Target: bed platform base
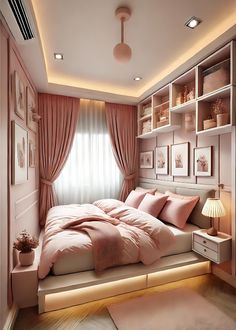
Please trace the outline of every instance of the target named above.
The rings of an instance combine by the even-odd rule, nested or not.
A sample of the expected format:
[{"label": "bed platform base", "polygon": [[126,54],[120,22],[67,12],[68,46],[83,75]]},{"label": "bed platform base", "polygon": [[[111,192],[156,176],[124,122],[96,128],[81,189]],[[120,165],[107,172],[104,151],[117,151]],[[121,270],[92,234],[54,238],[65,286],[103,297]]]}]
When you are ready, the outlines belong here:
[{"label": "bed platform base", "polygon": [[141,263],[113,268],[106,271],[99,275],[92,271],[88,271],[66,275],[54,276],[48,276],[44,279],[39,281],[38,292],[38,311],[41,313],[68,307],[93,301],[121,294],[144,289],[155,286],[182,279],[209,273],[211,265],[209,261],[193,252],[189,252],[171,256],[163,257],[155,263],[149,266],[145,266]]}]

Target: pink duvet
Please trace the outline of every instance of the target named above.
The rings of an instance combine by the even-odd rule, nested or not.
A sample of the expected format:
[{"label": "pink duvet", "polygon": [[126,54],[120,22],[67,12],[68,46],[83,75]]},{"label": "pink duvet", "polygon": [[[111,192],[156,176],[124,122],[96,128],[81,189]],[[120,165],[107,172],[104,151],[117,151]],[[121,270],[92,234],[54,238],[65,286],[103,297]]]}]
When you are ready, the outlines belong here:
[{"label": "pink duvet", "polygon": [[161,221],[146,213],[131,207],[126,206],[123,202],[108,199],[98,201],[93,204],[73,205],[68,205],[56,206],[49,210],[45,227],[45,233],[39,267],[38,274],[40,279],[46,277],[55,262],[59,256],[77,252],[88,249],[92,251],[92,244],[89,236],[85,233],[70,228],[64,229],[61,227],[69,227],[65,224],[72,222],[78,218],[83,218],[96,217],[96,219],[106,218],[107,222],[115,224],[122,238],[123,247],[121,252],[120,261],[120,265],[141,262],[146,265],[151,264],[162,256],[171,246],[175,239],[171,231]]}]

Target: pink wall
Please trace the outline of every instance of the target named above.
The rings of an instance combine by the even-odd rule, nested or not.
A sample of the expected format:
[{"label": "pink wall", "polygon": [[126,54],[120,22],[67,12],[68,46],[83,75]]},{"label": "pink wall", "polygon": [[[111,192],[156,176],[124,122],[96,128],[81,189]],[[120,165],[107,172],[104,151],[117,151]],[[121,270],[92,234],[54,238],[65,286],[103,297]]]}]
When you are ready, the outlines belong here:
[{"label": "pink wall", "polygon": [[10,278],[11,271],[17,261],[12,246],[16,236],[22,229],[26,229],[31,233],[35,235],[39,235],[38,216],[38,152],[36,152],[36,168],[28,168],[28,182],[17,185],[11,185],[11,174],[12,170],[11,161],[11,121],[13,120],[28,130],[28,137],[37,143],[38,136],[27,128],[26,119],[24,121],[16,115],[14,109],[13,79],[12,78],[16,69],[25,86],[31,86],[37,100],[37,93],[12,40],[10,37],[2,17],[0,16],[1,20],[0,23],[1,29],[0,33],[1,41],[0,55],[1,63],[1,68],[0,72],[1,76],[0,113],[1,117],[0,146],[1,157],[0,164],[0,181],[1,196],[0,200],[1,204],[1,219],[0,223],[1,235],[0,275],[1,303],[0,328],[3,328],[11,310],[12,303]]}]

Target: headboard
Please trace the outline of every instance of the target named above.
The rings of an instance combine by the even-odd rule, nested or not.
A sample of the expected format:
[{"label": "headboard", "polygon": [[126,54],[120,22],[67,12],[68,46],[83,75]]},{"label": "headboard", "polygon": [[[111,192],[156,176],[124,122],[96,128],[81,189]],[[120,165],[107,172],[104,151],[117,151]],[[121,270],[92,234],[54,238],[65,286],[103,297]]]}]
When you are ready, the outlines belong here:
[{"label": "headboard", "polygon": [[140,186],[144,188],[156,188],[158,192],[164,193],[168,190],[174,193],[183,195],[192,196],[196,196],[196,195],[200,197],[199,201],[195,207],[188,220],[188,222],[192,223],[200,227],[201,228],[209,228],[210,226],[210,219],[202,214],[201,212],[207,198],[211,198],[215,197],[215,194],[216,190],[212,189],[206,190],[208,189],[199,189],[197,185],[193,185],[193,187],[190,187],[190,185],[186,185],[182,184],[181,186],[177,185],[173,182],[171,184],[159,183],[159,182],[154,184],[145,182],[140,182],[139,185]]}]

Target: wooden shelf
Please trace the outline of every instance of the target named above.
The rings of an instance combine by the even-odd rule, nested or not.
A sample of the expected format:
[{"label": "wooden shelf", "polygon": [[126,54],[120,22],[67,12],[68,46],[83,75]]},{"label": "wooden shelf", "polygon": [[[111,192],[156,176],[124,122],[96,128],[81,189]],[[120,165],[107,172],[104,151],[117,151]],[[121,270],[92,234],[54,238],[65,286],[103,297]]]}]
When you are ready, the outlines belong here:
[{"label": "wooden shelf", "polygon": [[179,113],[183,113],[192,112],[196,110],[196,99],[194,99],[189,101],[176,106],[170,109],[171,112]]},{"label": "wooden shelf", "polygon": [[154,109],[156,109],[164,106],[165,105],[169,104],[169,100],[167,101],[162,103],[158,105],[154,106]]},{"label": "wooden shelf", "polygon": [[208,101],[208,102],[216,100],[218,98],[223,98],[229,96],[231,91],[231,85],[227,85],[225,86],[220,88],[214,91],[203,95],[197,98],[197,101]]},{"label": "wooden shelf", "polygon": [[222,126],[221,126],[199,131],[196,132],[197,135],[202,136],[209,136],[218,135],[222,134],[229,133],[232,131],[232,125],[230,124]]},{"label": "wooden shelf", "polygon": [[142,121],[144,121],[150,119],[152,116],[152,114],[148,114],[148,115],[143,116],[139,118],[140,123]]}]

